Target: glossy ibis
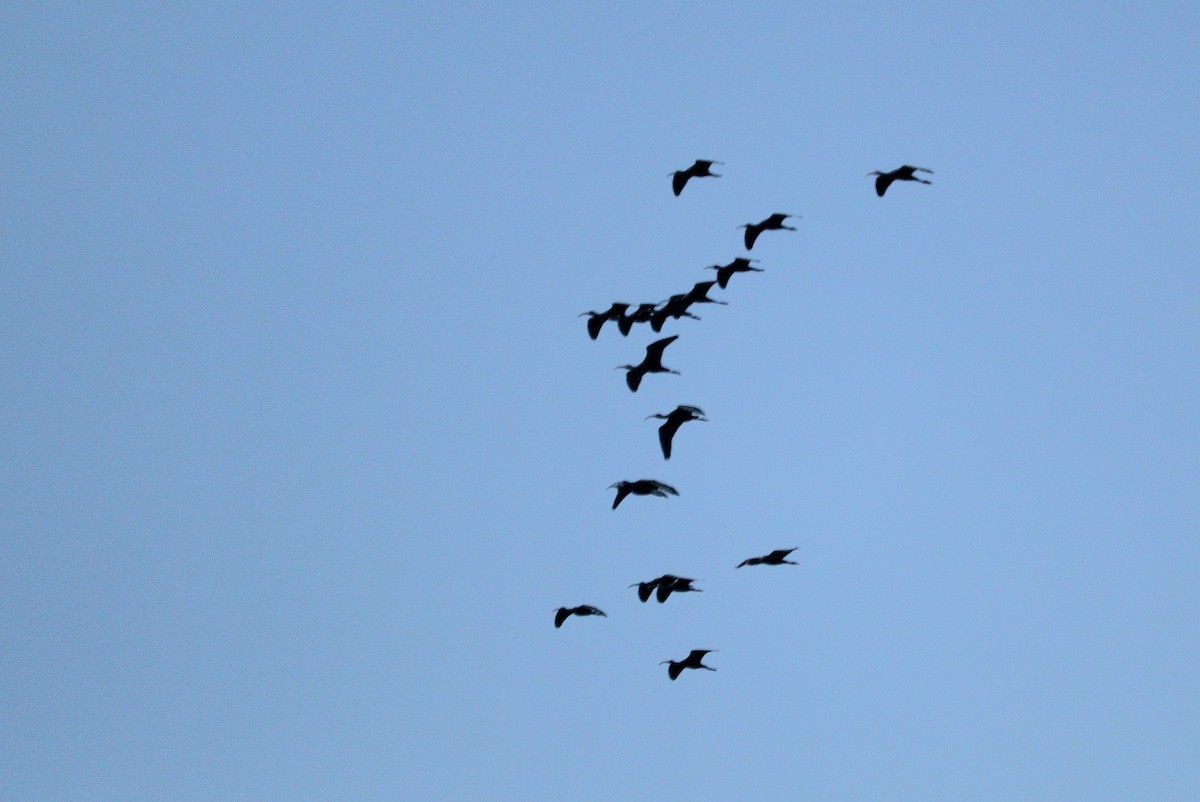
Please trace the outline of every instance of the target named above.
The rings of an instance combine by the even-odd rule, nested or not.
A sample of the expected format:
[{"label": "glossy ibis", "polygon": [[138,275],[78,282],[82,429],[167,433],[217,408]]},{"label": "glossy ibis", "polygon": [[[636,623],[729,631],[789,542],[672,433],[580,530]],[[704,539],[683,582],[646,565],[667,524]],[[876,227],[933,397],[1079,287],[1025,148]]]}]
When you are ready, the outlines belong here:
[{"label": "glossy ibis", "polygon": [[713,671],[717,670],[702,663],[703,658],[709,653],[715,652],[716,650],[699,650],[692,650],[688,656],[682,661],[677,661],[671,660],[663,661],[659,664],[669,664],[668,674],[671,680],[677,679],[683,669],[704,669]]},{"label": "glossy ibis", "polygon": [[665,322],[668,317],[676,319],[687,317],[699,320],[700,318],[687,310],[691,303],[687,298],[687,293],[673,295],[666,301],[652,312],[650,318],[652,331],[660,332]]},{"label": "glossy ibis", "polygon": [[666,577],[660,577],[649,581],[635,583],[628,586],[629,588],[638,587],[638,596],[641,602],[646,603],[656,588]]},{"label": "glossy ibis", "polygon": [[627,336],[634,323],[644,323],[651,322],[654,313],[658,306],[658,303],[642,303],[631,313],[621,315],[617,322],[619,330],[623,336]]},{"label": "glossy ibis", "polygon": [[739,568],[748,565],[780,565],[785,564],[798,565],[798,563],[793,561],[787,560],[786,557],[796,550],[796,547],[788,549],[782,549],[776,550],[764,556],[748,558],[735,567]]},{"label": "glossy ibis", "polygon": [[728,305],[729,302],[713,300],[708,297],[708,293],[715,284],[719,283],[715,280],[710,281],[698,282],[685,294],[684,301],[689,305],[697,303],[711,303],[715,304]]},{"label": "glossy ibis", "polygon": [[878,196],[883,197],[889,186],[895,181],[914,181],[930,185],[931,181],[920,178],[915,175],[916,171],[933,174],[933,171],[925,168],[904,165],[890,172],[873,171],[867,174],[868,177],[873,175],[877,177],[875,181],[875,188]]},{"label": "glossy ibis", "polygon": [[672,575],[665,575],[659,579],[656,590],[656,599],[660,604],[665,602],[672,592],[702,592],[702,590],[691,586],[695,579],[677,577]]},{"label": "glossy ibis", "polygon": [[790,217],[798,217],[795,215],[776,213],[758,223],[750,224],[744,224],[738,228],[746,228],[744,239],[746,249],[751,251],[757,238],[763,231],[774,230],[783,230],[796,231],[795,227],[784,225],[784,221]]},{"label": "glossy ibis", "polygon": [[555,617],[555,627],[560,628],[565,620],[572,615],[583,616],[590,616],[597,615],[603,617],[607,617],[605,613],[599,609],[595,607],[587,605],[582,605],[572,608],[561,607],[557,609]]},{"label": "glossy ibis", "polygon": [[720,288],[725,289],[731,277],[734,273],[746,272],[765,272],[760,268],[752,267],[749,263],[756,260],[740,257],[735,259],[730,263],[726,265],[711,265],[705,269],[713,269],[717,271],[717,283]]},{"label": "glossy ibis", "polygon": [[651,495],[666,498],[670,495],[678,496],[679,494],[673,487],[657,480],[643,479],[634,481],[621,481],[609,486],[609,489],[616,488],[617,492],[612,507],[615,511],[624,498],[631,494],[645,496]]},{"label": "glossy ibis", "polygon": [[673,438],[682,424],[691,421],[707,421],[702,410],[693,406],[681,405],[667,415],[659,414],[648,415],[645,421],[654,418],[666,421],[659,428],[659,439],[664,458],[669,460],[671,455],[672,443]]},{"label": "glossy ibis", "polygon": [[678,375],[678,371],[665,368],[662,363],[664,349],[679,337],[674,335],[654,342],[646,346],[646,354],[642,362],[637,365],[621,365],[614,369],[627,369],[626,381],[631,391],[636,392],[644,376],[648,373],[669,373]]},{"label": "glossy ibis", "polygon": [[724,164],[722,162],[707,160],[696,160],[694,164],[685,170],[675,171],[669,175],[673,177],[673,191],[676,197],[680,195],[689,179],[696,177],[720,177],[720,175],[711,172],[711,167],[715,164]]}]

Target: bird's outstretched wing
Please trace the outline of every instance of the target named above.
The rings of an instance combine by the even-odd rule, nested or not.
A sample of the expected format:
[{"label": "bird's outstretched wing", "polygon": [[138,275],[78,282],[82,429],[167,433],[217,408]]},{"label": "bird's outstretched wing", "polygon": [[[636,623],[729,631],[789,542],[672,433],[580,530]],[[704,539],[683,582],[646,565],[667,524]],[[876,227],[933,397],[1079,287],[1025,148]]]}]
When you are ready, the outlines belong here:
[{"label": "bird's outstretched wing", "polygon": [[673,437],[681,425],[683,421],[676,419],[669,419],[659,427],[659,440],[664,459],[670,460],[671,455]]},{"label": "bird's outstretched wing", "polygon": [[627,486],[624,486],[616,488],[616,495],[612,505],[612,509],[616,509],[622,501],[625,498],[630,494],[630,490]]},{"label": "bird's outstretched wing", "polygon": [[780,560],[784,559],[794,551],[796,550],[796,547],[788,549],[779,549],[772,552],[768,555],[768,559],[776,559]]},{"label": "bird's outstretched wing", "polygon": [[666,347],[667,347],[678,338],[679,335],[672,335],[672,336],[658,340],[650,344],[646,348],[647,356],[652,359],[661,360]]},{"label": "bird's outstretched wing", "polygon": [[632,392],[636,392],[644,375],[644,371],[637,368],[635,368],[628,371],[626,377],[627,385]]},{"label": "bird's outstretched wing", "polygon": [[649,582],[643,582],[637,583],[638,592],[638,596],[641,602],[646,603],[658,584],[658,580],[653,580]]},{"label": "bird's outstretched wing", "polygon": [[673,181],[672,186],[675,197],[680,195],[691,176],[691,172],[690,171],[678,171],[673,174]]},{"label": "bird's outstretched wing", "polygon": [[674,581],[668,582],[665,581],[658,584],[656,592],[656,598],[659,603],[664,603],[674,589]]},{"label": "bird's outstretched wing", "polygon": [[706,654],[714,652],[716,650],[710,650],[704,649],[702,650],[692,650],[687,659],[689,661],[695,661],[697,662],[701,661]]},{"label": "bird's outstretched wing", "polygon": [[891,174],[884,174],[877,177],[875,181],[875,188],[878,196],[883,197],[887,189],[894,180],[894,176]]},{"label": "bird's outstretched wing", "polygon": [[679,494],[677,490],[671,486],[656,480],[655,483],[656,489],[671,495],[678,496]]},{"label": "bird's outstretched wing", "polygon": [[556,613],[555,620],[555,627],[560,628],[565,620],[572,614],[572,610],[565,608],[559,608]]},{"label": "bird's outstretched wing", "polygon": [[747,225],[744,237],[744,243],[747,250],[752,250],[755,242],[762,230],[758,225]]},{"label": "bird's outstretched wing", "polygon": [[597,339],[603,325],[608,319],[606,315],[596,315],[589,318],[587,322],[587,329],[591,339],[595,340]]},{"label": "bird's outstretched wing", "polygon": [[672,681],[676,680],[682,671],[684,667],[681,663],[670,662],[669,665],[668,672],[669,676]]}]

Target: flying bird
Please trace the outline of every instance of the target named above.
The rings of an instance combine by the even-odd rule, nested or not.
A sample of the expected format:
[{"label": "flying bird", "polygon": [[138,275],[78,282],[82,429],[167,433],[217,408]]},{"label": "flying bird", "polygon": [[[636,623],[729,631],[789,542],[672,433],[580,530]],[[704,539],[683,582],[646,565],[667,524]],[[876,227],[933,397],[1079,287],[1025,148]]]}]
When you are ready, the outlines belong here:
[{"label": "flying bird", "polygon": [[671,455],[672,443],[673,438],[682,424],[691,421],[707,421],[703,411],[697,407],[681,405],[668,414],[654,414],[646,417],[645,420],[654,419],[661,419],[665,421],[659,428],[659,439],[664,458],[669,460]]},{"label": "flying bird", "polygon": [[631,391],[636,392],[644,376],[648,373],[669,373],[679,375],[678,371],[665,368],[662,363],[662,358],[665,348],[678,338],[678,334],[656,341],[646,347],[646,354],[642,362],[637,365],[621,365],[614,369],[627,369],[626,381]]},{"label": "flying bird", "polygon": [[671,660],[663,661],[659,664],[669,664],[668,673],[671,680],[677,679],[683,669],[704,669],[712,671],[716,671],[716,669],[702,664],[703,658],[709,653],[715,652],[717,650],[692,650],[688,656],[682,661],[677,661]]},{"label": "flying bird", "polygon": [[595,607],[587,605],[582,605],[572,608],[561,607],[557,609],[555,617],[555,627],[560,628],[565,620],[572,615],[583,616],[590,616],[597,615],[603,617],[607,617],[605,613],[599,609]]},{"label": "flying bird", "polygon": [[780,565],[785,564],[798,565],[798,563],[793,561],[787,560],[786,557],[796,550],[796,547],[788,549],[782,549],[776,550],[767,555],[763,556],[748,558],[735,567],[739,568],[748,565]]},{"label": "flying bird", "polygon": [[609,486],[609,489],[616,488],[617,492],[612,507],[614,511],[629,494],[644,496],[651,495],[666,498],[670,495],[678,496],[679,494],[676,489],[660,481],[647,479],[632,481],[621,481]]},{"label": "flying bird", "polygon": [[711,172],[711,167],[715,164],[724,164],[722,162],[707,160],[696,160],[694,164],[685,170],[675,171],[669,175],[673,177],[673,190],[676,197],[680,195],[689,179],[696,177],[720,177],[720,175]]},{"label": "flying bird", "polygon": [[634,587],[638,587],[638,596],[641,602],[645,603],[658,586],[666,577],[665,576],[644,582],[640,582],[629,585],[630,588]]},{"label": "flying bird", "polygon": [[693,587],[692,583],[698,580],[678,577],[672,575],[665,575],[659,579],[656,590],[656,599],[660,604],[665,602],[672,592],[702,592],[701,589]]},{"label": "flying bird", "polygon": [[687,310],[691,303],[687,297],[687,293],[671,295],[670,298],[652,312],[650,316],[651,328],[656,332],[660,332],[668,316],[675,319],[686,317],[699,320],[700,318]]},{"label": "flying bird", "polygon": [[744,242],[747,250],[752,250],[756,240],[763,231],[772,230],[784,230],[795,231],[797,228],[784,225],[784,221],[790,217],[798,217],[795,215],[776,213],[758,223],[742,225],[738,228],[745,228]]},{"label": "flying bird", "polygon": [[725,289],[731,277],[735,273],[746,272],[765,272],[760,268],[753,267],[749,264],[756,260],[739,257],[735,259],[730,263],[726,265],[711,265],[705,269],[713,269],[717,271],[717,283],[720,288]]},{"label": "flying bird", "polygon": [[630,305],[626,303],[613,303],[609,309],[603,312],[588,311],[580,314],[579,317],[588,316],[587,329],[591,339],[596,340],[604,323],[610,320],[618,320],[619,327],[621,318]]},{"label": "flying bird", "polygon": [[904,165],[889,172],[874,171],[867,174],[868,177],[873,175],[877,177],[875,181],[875,188],[878,196],[883,197],[889,186],[895,181],[914,181],[930,185],[931,181],[920,178],[915,175],[916,171],[933,174],[933,171],[925,168]]},{"label": "flying bird", "polygon": [[619,330],[623,336],[627,336],[632,327],[636,323],[644,323],[652,321],[652,317],[658,305],[657,303],[642,303],[631,313],[621,315],[617,322]]},{"label": "flying bird", "polygon": [[728,302],[713,300],[708,297],[708,293],[714,285],[718,283],[716,279],[712,281],[698,282],[684,295],[684,302],[689,306],[696,303],[711,303],[715,304],[728,305]]}]

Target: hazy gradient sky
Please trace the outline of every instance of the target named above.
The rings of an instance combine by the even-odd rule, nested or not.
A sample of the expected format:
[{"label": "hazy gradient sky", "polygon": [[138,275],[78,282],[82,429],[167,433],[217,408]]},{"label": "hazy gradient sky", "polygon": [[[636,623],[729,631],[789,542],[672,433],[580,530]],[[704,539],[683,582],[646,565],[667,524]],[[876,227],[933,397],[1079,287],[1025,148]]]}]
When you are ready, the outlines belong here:
[{"label": "hazy gradient sky", "polygon": [[[1,11],[0,285],[0,796],[8,800],[429,799],[1200,800],[1200,201],[1200,70],[1196,3],[944,4],[483,4],[51,4],[12,2]],[[766,273],[736,277],[700,321],[668,322],[670,376],[652,376],[632,395],[613,366],[641,359],[649,328],[588,340],[579,312],[680,293],[743,251],[738,226],[777,211],[802,215],[797,232],[765,233],[754,251]],[[704,591],[642,606],[627,585],[668,572],[699,578]],[[665,463],[647,414],[700,405],[711,421],[685,425]],[[897,184],[880,200],[865,173],[907,163],[933,168],[934,185]],[[674,484],[678,499],[631,498],[612,512],[610,483],[645,476]],[[667,174],[699,158],[724,160],[723,178],[697,180],[675,199]],[[674,683],[659,662],[696,648],[720,650]],[[734,568],[743,558],[794,545],[801,566]],[[609,613],[552,627],[553,608],[584,602]]]}]

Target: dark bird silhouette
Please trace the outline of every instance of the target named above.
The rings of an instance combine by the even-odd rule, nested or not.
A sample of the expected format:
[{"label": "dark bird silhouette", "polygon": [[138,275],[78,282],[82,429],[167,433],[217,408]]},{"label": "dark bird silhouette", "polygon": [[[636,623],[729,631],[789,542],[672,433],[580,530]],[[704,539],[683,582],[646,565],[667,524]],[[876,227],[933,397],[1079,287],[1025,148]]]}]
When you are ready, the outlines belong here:
[{"label": "dark bird silhouette", "polygon": [[763,231],[772,230],[784,230],[795,231],[797,228],[784,225],[784,221],[790,217],[798,217],[795,215],[776,213],[758,223],[739,226],[746,229],[744,240],[746,249],[751,251],[757,238]]},{"label": "dark bird silhouette", "polygon": [[632,327],[636,323],[642,323],[651,322],[653,314],[658,306],[658,303],[642,303],[631,313],[621,315],[617,322],[619,330],[623,336],[627,336]]},{"label": "dark bird silhouette", "polygon": [[868,177],[873,175],[877,177],[875,181],[875,188],[878,196],[883,197],[889,186],[895,181],[914,181],[930,185],[931,181],[920,178],[915,175],[916,172],[923,172],[933,174],[932,170],[909,165],[905,165],[890,172],[873,171],[867,174]]},{"label": "dark bird silhouette", "polygon": [[659,604],[664,603],[671,593],[676,592],[702,592],[701,589],[693,587],[692,583],[698,580],[678,577],[671,575],[665,575],[659,579],[656,590],[656,597]]},{"label": "dark bird silhouette", "polygon": [[672,442],[674,436],[682,424],[691,421],[707,421],[702,410],[693,406],[681,405],[667,415],[659,414],[654,414],[646,417],[645,420],[654,419],[661,419],[665,421],[659,428],[659,439],[664,458],[669,460],[671,456]]},{"label": "dark bird silhouette", "polygon": [[720,177],[720,175],[711,172],[711,167],[715,164],[724,164],[721,162],[706,160],[696,160],[694,164],[685,170],[678,171],[668,174],[673,177],[673,190],[676,197],[680,195],[689,179],[696,177]]},{"label": "dark bird silhouette", "polygon": [[630,305],[626,303],[613,303],[609,309],[603,312],[588,311],[580,314],[579,316],[589,316],[587,323],[587,329],[590,336],[593,340],[597,339],[602,327],[604,323],[610,320],[618,320],[618,326],[621,318]]},{"label": "dark bird silhouette", "polygon": [[788,549],[782,549],[776,550],[764,556],[748,558],[735,567],[739,568],[748,565],[780,565],[785,564],[798,565],[798,563],[793,561],[787,560],[786,557],[796,550],[796,547]]},{"label": "dark bird silhouette", "polygon": [[612,507],[615,510],[626,496],[631,494],[645,496],[651,495],[665,498],[671,495],[678,496],[679,494],[674,488],[660,481],[648,479],[642,479],[635,481],[621,481],[609,486],[609,488],[616,488],[617,492]]},{"label": "dark bird silhouette", "polygon": [[557,609],[555,617],[555,627],[560,628],[565,620],[572,615],[583,616],[590,616],[597,615],[603,617],[607,617],[605,613],[599,609],[595,607],[587,605],[582,605],[572,608],[561,607]]},{"label": "dark bird silhouette", "polygon": [[685,294],[684,301],[688,306],[697,303],[711,303],[715,304],[728,305],[727,302],[714,300],[708,297],[708,293],[718,281],[714,280],[712,281],[698,282]]},{"label": "dark bird silhouette", "polygon": [[684,317],[700,320],[699,317],[687,311],[691,303],[687,298],[687,293],[673,295],[659,307],[651,313],[650,320],[653,331],[660,332],[667,318],[678,319]]},{"label": "dark bird silhouette", "polygon": [[677,661],[671,660],[663,661],[659,664],[669,664],[668,673],[671,680],[677,679],[683,669],[704,669],[712,671],[717,670],[702,663],[703,658],[709,653],[715,652],[717,650],[692,650],[688,656],[682,661]]},{"label": "dark bird silhouette", "polygon": [[734,273],[747,272],[765,272],[760,268],[752,267],[749,263],[756,260],[738,257],[727,265],[711,265],[705,269],[713,269],[717,271],[717,282],[719,287],[723,289],[727,287],[729,280]]},{"label": "dark bird silhouette", "polygon": [[664,576],[649,581],[634,583],[627,587],[638,587],[638,596],[641,602],[645,603],[658,586],[666,577]]},{"label": "dark bird silhouette", "polygon": [[678,338],[678,334],[656,341],[646,347],[646,355],[639,365],[621,365],[614,369],[627,369],[626,381],[631,391],[636,392],[645,374],[650,373],[669,373],[678,375],[678,371],[665,368],[662,363],[662,358],[665,348]]}]

